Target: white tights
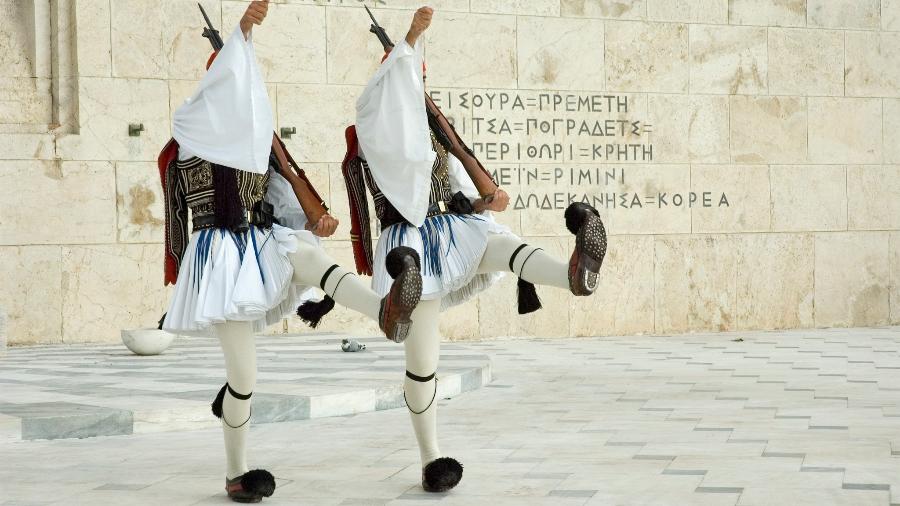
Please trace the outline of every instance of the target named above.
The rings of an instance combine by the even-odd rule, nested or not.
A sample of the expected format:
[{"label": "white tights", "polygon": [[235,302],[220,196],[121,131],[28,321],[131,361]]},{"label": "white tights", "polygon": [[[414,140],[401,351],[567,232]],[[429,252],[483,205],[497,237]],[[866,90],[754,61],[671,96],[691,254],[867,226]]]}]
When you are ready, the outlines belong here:
[{"label": "white tights", "polygon": [[[438,298],[434,300],[422,300],[412,314],[412,323],[409,334],[404,343],[406,370],[416,376],[427,377],[436,372],[439,358],[441,338],[438,327],[441,302]],[[437,401],[436,396],[436,378],[426,382],[418,382],[405,375],[404,390],[411,420],[419,446],[421,459],[423,467],[441,456],[437,441],[436,424]]]},{"label": "white tights", "polygon": [[[439,313],[441,300],[422,300],[412,315],[413,323],[408,337],[404,343],[407,372],[420,377],[426,377],[436,372],[440,353]],[[421,463],[423,467],[441,456],[437,439],[437,418],[436,379],[425,382],[416,381],[406,376],[404,382],[404,390],[412,423],[420,450]],[[531,246],[527,246],[518,253],[513,264],[514,273],[533,283],[569,289],[568,272],[568,263],[557,260],[543,251]],[[515,237],[497,234],[489,236],[488,245],[479,265],[478,273],[510,271],[509,262],[515,250],[524,243]]]},{"label": "white tights", "polygon": [[[250,322],[229,321],[214,326],[215,335],[219,338],[225,359],[227,383],[237,394],[248,395],[255,391],[257,370],[255,342]],[[223,401],[223,426],[226,454],[226,477],[232,479],[249,471],[246,460],[246,439],[250,424],[251,400],[236,399],[226,390]],[[330,273],[325,284],[325,290],[337,303],[363,314],[377,321],[382,299],[355,275],[339,267]],[[293,282],[319,288],[322,277],[330,267],[336,264],[321,248],[301,242],[297,252],[289,256],[294,268]]]},{"label": "white tights", "polygon": [[[513,263],[513,273],[534,284],[558,287],[566,290],[570,289],[568,277],[568,263],[556,259],[548,254],[543,250],[527,244],[516,256]],[[491,234],[489,238],[487,247],[478,268],[478,273],[497,272],[510,272],[509,261],[516,249],[525,244],[518,238],[513,236],[497,234]]]},{"label": "white tights", "polygon": [[[237,394],[249,395],[255,390],[257,372],[255,343],[250,322],[227,322],[215,326],[215,333],[219,340],[225,356],[226,376],[229,385]],[[226,454],[226,478],[232,479],[249,471],[246,461],[246,436],[249,429],[251,399],[241,400],[234,398],[226,389],[222,406],[222,423],[224,434]]]},{"label": "white tights", "polygon": [[[372,291],[368,283],[363,283],[358,276],[342,268],[338,267],[330,273],[323,290],[339,304],[345,307],[356,311],[377,321],[381,305],[381,297]],[[323,276],[329,268],[337,264],[322,248],[301,241],[297,252],[289,256],[294,268],[293,282],[319,288]]]}]

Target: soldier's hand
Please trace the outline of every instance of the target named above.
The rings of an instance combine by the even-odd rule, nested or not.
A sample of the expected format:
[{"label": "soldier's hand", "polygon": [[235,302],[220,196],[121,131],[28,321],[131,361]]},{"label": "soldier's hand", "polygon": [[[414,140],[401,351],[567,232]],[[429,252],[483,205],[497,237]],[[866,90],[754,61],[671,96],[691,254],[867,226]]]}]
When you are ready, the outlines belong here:
[{"label": "soldier's hand", "polygon": [[419,36],[430,26],[434,11],[432,8],[426,6],[417,10],[413,18],[406,40],[411,46],[414,45]]},{"label": "soldier's hand", "polygon": [[498,188],[493,195],[486,198],[486,209],[497,212],[502,212],[506,210],[509,204],[509,195],[503,190]]},{"label": "soldier's hand", "polygon": [[339,224],[338,220],[329,214],[324,214],[314,226],[307,225],[307,228],[315,235],[319,237],[328,237],[334,234]]},{"label": "soldier's hand", "polygon": [[267,14],[269,4],[269,0],[257,0],[251,2],[244,14],[240,22],[241,29],[245,36],[249,34],[252,29],[253,25],[261,25]]}]

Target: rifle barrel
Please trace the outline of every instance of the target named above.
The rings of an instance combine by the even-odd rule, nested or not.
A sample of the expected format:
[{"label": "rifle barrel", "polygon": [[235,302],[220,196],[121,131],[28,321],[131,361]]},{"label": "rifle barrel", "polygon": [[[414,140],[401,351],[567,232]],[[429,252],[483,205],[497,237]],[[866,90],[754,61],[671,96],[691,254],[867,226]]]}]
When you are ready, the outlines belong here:
[{"label": "rifle barrel", "polygon": [[198,1],[198,6],[204,18],[208,28],[204,32],[204,36],[207,36],[207,32],[214,50],[219,50],[224,46],[224,42],[218,32],[214,27],[211,21],[202,5]]},{"label": "rifle barrel", "polygon": [[371,11],[368,7],[369,6],[364,5],[364,7],[369,15],[373,22],[376,27],[380,28],[379,24],[378,23],[374,17],[373,13]]},{"label": "rifle barrel", "polygon": [[210,19],[207,14],[203,6],[198,1],[198,6],[204,18],[206,23],[211,30],[214,29]]},{"label": "rifle barrel", "polygon": [[382,44],[386,51],[389,47],[393,47],[394,45],[387,33],[379,24],[371,11],[365,4],[364,7],[372,20],[373,23],[370,28],[370,32],[374,33]]}]

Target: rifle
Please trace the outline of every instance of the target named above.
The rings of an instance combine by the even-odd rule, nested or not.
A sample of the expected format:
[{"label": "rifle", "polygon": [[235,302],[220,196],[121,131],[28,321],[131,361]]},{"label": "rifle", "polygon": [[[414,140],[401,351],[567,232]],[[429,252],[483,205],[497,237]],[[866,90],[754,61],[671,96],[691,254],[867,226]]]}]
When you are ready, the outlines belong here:
[{"label": "rifle", "polygon": [[208,26],[204,28],[202,36],[209,39],[214,51],[220,51],[224,45],[224,42],[220,35],[218,30],[216,30],[202,5],[199,2],[198,5],[207,25]]},{"label": "rifle", "polygon": [[[431,106],[426,109],[429,124],[439,143],[443,145],[446,149],[450,150],[452,143],[449,137],[440,123]],[[395,46],[384,29],[377,21],[368,6],[364,6],[372,21],[369,31],[377,36],[386,52]]]},{"label": "rifle", "polygon": [[[295,189],[296,196],[310,223],[315,225],[322,216],[328,212],[328,208],[324,201],[316,191],[303,170],[301,170],[287,150],[282,140],[273,131],[273,139],[272,146],[279,171]],[[197,3],[207,25],[203,30],[202,36],[209,40],[214,51],[220,51],[224,46],[224,42],[219,33],[214,27],[203,6]],[[297,191],[295,184],[299,184],[309,192]]]},{"label": "rifle", "polygon": [[387,34],[383,27],[381,27],[375,18],[368,6],[364,6],[369,15],[373,22],[370,26],[370,32],[376,35],[379,40],[383,46],[384,50],[387,51],[395,46]]}]

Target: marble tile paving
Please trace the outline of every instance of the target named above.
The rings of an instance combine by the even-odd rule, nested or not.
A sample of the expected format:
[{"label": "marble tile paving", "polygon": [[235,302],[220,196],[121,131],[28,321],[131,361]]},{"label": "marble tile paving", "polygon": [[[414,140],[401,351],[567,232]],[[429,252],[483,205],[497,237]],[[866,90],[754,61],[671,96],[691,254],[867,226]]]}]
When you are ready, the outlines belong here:
[{"label": "marble tile paving", "polygon": [[[121,345],[91,346],[50,346],[11,348],[0,364],[0,385],[5,393],[0,400],[0,438],[33,440],[89,437],[203,428],[217,425],[208,406],[225,381],[223,356],[215,339],[179,338],[169,350],[158,356],[136,356]],[[353,337],[368,347],[365,351],[345,354],[339,347],[343,334],[258,337],[259,384],[253,398],[253,423],[270,423],[350,414],[402,407],[403,347],[379,337]],[[443,348],[440,394],[448,398],[490,382],[490,359],[483,354],[452,343]]]},{"label": "marble tile paving", "polygon": [[[900,327],[620,338],[547,340],[509,340],[469,343],[461,353],[489,355],[493,361],[493,382],[480,389],[440,403],[441,449],[466,465],[462,484],[448,494],[426,495],[419,487],[418,452],[403,409],[253,426],[250,465],[270,469],[280,482],[277,492],[265,504],[352,505],[743,505],[899,505],[900,495]],[[0,443],[1,504],[228,504],[222,489],[223,462],[221,436],[218,428],[123,436]],[[5,386],[27,374],[63,384],[72,378],[34,364],[19,372],[4,371]],[[148,388],[154,368],[144,366],[116,376]],[[54,395],[58,402],[69,402],[70,394],[41,392],[39,403]],[[73,347],[71,358],[88,369],[95,367]],[[271,371],[261,382],[261,389],[284,379]]]}]

